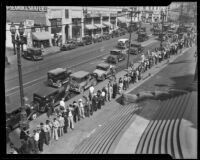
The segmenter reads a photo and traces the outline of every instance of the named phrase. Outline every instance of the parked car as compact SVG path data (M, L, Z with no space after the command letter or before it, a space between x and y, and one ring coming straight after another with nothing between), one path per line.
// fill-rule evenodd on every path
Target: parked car
M115 67L109 64L105 63L101 63L97 65L95 71L94 69L93 73L97 80L101 80L103 81L107 78L111 76L114 72L115 71L113 71Z
M82 40L86 46L87 45L94 43L93 42L92 37L87 35L88 36L83 37Z
M47 72L47 81L49 86L58 87L60 87L65 84L68 83L70 74L72 73L72 71L67 69L61 68L58 68L51 70Z
M108 63L117 64L117 63L126 59L126 55L121 52L123 51L116 49L110 51L110 55L107 57L106 62Z
M112 37L111 36L107 31L105 34L104 32L102 36L103 40L108 40Z
M138 35L138 42L142 42L148 40L148 37L146 32L140 32Z
M97 82L96 78L93 75L93 74L88 73L90 72L82 71L77 71L79 72L72 73L70 76L69 91L78 92L78 93L82 93L92 85L94 85L94 87L97 83Z
M128 31L124 28L120 28L119 31L120 36L125 35L127 32Z
M34 61L39 60L43 60L43 57L41 48L28 48L26 52L25 50L23 53L23 56L25 59L29 59Z
M103 40L102 35L100 34L96 34L95 36L94 34L93 41L95 43L104 41Z
M162 32L164 33L160 33L159 35L159 39L160 41L162 37L163 39L161 40L165 41L167 37L166 34L166 32Z
M85 44L83 40L79 39L76 40L77 46L85 46Z
M8 132L10 132L15 129L19 127L20 126L20 122L21 118L20 119L21 113L21 107L13 105L14 106L9 106L12 107L12 110L6 110L6 127L8 130ZM29 121L33 120L34 115L38 112L36 110L32 110L29 108L28 108L25 110L27 114L27 120Z
M68 41L60 47L60 50L63 51L71 50L76 48L77 46L77 44L72 40L70 40Z
M144 47L142 47L140 43L133 43L132 45L131 43L130 54L136 55L141 53L144 49Z
M123 38L125 39L119 39L117 43L117 47L123 47L127 48L129 45L129 39Z

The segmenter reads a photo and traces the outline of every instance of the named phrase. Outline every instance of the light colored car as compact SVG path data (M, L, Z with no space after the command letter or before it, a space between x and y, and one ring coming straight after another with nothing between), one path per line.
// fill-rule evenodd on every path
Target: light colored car
M101 80L103 81L107 78L111 76L114 72L113 71L114 68L115 70L114 66L106 63L101 63L97 65L95 71L94 69L93 73L97 80Z
M88 72L84 71L77 71L79 72L72 73L70 76L69 86L69 90L72 91L80 93L82 93L91 86L93 85L94 87L97 83L97 82L96 78L93 75Z

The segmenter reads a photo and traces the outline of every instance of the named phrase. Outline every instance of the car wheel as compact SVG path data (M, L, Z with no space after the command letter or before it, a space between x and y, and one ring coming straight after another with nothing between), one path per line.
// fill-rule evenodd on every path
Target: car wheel
M81 87L80 90L81 95L84 91L84 87Z
M60 88L62 85L61 81L59 80L56 82L58 87Z
M35 120L37 117L37 113L34 113L31 117L32 120Z
M103 82L106 78L106 76L104 75L102 75L102 80Z

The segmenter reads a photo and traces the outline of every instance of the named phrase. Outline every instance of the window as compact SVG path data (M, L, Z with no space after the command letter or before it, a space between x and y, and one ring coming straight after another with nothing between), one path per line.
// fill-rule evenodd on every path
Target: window
M69 10L67 9L65 9L65 18L68 19L69 17Z

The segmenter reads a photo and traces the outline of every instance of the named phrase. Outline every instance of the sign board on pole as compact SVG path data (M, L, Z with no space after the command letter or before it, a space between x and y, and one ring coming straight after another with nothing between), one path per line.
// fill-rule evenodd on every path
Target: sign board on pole
M27 36L27 48L31 48L32 46L32 40L31 31L31 27L35 26L34 25L34 20L25 20L25 29L26 27L25 31Z

